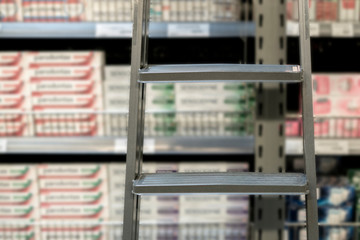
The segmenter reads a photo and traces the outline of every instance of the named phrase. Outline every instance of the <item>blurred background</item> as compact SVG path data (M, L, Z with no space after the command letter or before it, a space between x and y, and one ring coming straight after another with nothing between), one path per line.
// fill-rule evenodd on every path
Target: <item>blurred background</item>
M123 208L130 76L130 64L132 25L132 2L128 0L0 0L0 240L90 240L122 239ZM296 84L266 86L240 83L183 84L154 84L147 86L146 100L144 172L242 172L267 170L260 167L264 160L281 172L304 172L300 85ZM309 9L313 75L313 97L316 157L317 166L320 239L343 240L357 239L360 226L360 206L358 202L360 177L360 66L357 58L360 54L360 0L309 0ZM151 0L150 38L148 55L150 64L248 63L285 64L299 64L298 13L297 0ZM299 197L279 197L276 214L271 213L272 205L264 205L259 211L258 198L233 195L144 196L141 201L140 240L216 240L271 239L306 240L304 199ZM278 135L255 136L255 124L276 121L280 126ZM254 149L278 147L277 157L265 160ZM266 100L257 98L263 88L273 90L281 105L272 104L272 98ZM266 102L265 112L280 111L276 119L260 117L259 111ZM262 215L267 216L267 224L259 224ZM253 229L264 231L260 236L254 234Z

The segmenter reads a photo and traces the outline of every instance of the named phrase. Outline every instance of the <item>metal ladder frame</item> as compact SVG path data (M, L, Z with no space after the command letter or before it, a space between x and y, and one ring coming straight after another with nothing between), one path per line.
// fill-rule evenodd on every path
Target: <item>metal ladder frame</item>
M276 186L279 193L296 194L303 191L306 195L307 230L308 240L318 240L316 181L316 176L314 150L312 95L311 63L310 48L309 17L307 0L299 0L300 51L302 69L292 69L278 68L265 69L261 76L251 78L255 72L259 73L256 66L253 70L247 72L246 76L240 77L245 71L236 69L232 66L220 65L213 70L208 67L201 69L199 74L176 67L164 68L154 68L155 72L148 72L147 54L149 26L149 14L150 0L134 0L133 17L134 21L133 28L131 70L130 98L128 132L126 171L123 236L123 240L137 240L139 232L140 198L139 193L159 193L164 189L180 193L194 192L203 186L186 186L184 191L171 186L163 187L158 186L140 185L135 189L135 180L140 181L145 180L141 177L141 168L143 156L145 105L145 82L161 82L167 79L177 82L182 82L176 76L180 75L188 77L187 81L196 81L205 76L212 78L207 80L221 80L224 76L232 81L245 80L249 82L261 82L262 76L271 82L285 81L289 77L293 82L298 75L302 83L304 139L304 153L306 168L305 172L307 181L306 186L302 183L293 188L289 187L282 191L283 185ZM245 189L254 195L258 192L277 195L264 184L257 186L257 190L249 191L253 188L249 184L235 187L231 185L227 186L230 191L240 193ZM226 69L228 73L224 75L222 69ZM213 189L216 183L207 188ZM250 176L256 178L258 175ZM285 75L284 79L280 78Z

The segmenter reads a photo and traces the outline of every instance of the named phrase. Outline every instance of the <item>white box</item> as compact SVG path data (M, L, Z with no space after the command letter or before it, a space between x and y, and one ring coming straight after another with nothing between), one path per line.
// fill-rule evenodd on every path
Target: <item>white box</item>
M124 84L122 85L126 85L130 86L130 82L131 66L127 65L108 65L104 67L105 71L105 81L118 81L122 83Z
M79 205L108 205L108 194L100 191L98 192L54 192L48 193L50 192L45 192L41 193L39 197L40 199L40 205L43 206L52 206Z
M7 165L0 165L0 180L22 179L30 179L35 180L37 176L36 173L36 166L34 165L13 165L15 164L10 165L6 164Z
M22 67L18 66L11 66L7 67L0 67L0 81L12 81L17 80L19 81L24 80L24 70Z

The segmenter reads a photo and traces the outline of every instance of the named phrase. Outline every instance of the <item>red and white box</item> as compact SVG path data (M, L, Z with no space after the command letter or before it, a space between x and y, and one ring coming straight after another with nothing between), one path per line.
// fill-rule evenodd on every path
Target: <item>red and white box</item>
M15 22L22 21L22 17L21 0L2 0L4 1L0 1L0 22Z
M86 11L87 5L85 0L76 0L68 1L56 0L28 1L22 0L22 14L24 22L79 22L87 20Z
M108 206L100 205L66 205L64 206L42 206L40 209L40 218L43 220L56 220L63 219L61 220L76 219L80 220L83 219L108 219Z
M352 74L322 74L320 75L313 75L313 86L314 86L313 90L315 96L328 96L326 95L333 96L360 96L360 75Z
M27 79L30 81L35 83L41 81L74 81L96 80L101 81L102 77L102 71L101 67L84 66L74 67L47 67L42 67L27 68L26 73L27 71Z
M1 181L0 184L0 193L2 194L7 193L26 192L31 192L36 194L37 192L37 183L35 180L29 179L26 179L22 180L15 180Z
M25 81L24 70L22 67L16 66L10 66L8 67L0 67L0 81Z
M289 19L298 20L299 18L299 13L298 2L297 0L293 0L289 2L288 1L287 9L287 13L288 17L293 17ZM317 0L308 0L309 2L309 18L311 21L316 19L316 14ZM292 9L289 8L293 7L292 8Z
M100 220L96 219L95 220L91 219L61 219L57 220L50 219L46 219L46 224L41 226L41 239L53 240L57 240L62 238L66 235L66 239L86 240L90 238L93 240L107 240L107 227L101 222L107 219Z
M287 137L296 137L301 135L301 121L297 120L287 120L285 124L285 132Z
M101 67L105 64L104 53L99 51L78 51L74 52L68 51L59 51L57 52L54 51L50 52L25 52L24 54L25 62L25 66L29 68L50 67L77 67L82 66Z
M107 191L107 179L105 178L96 178L92 179L43 179L39 181L39 190L42 195L42 193L53 192L64 192L62 193L69 192L98 192L100 191L106 193Z
M39 236L38 227L34 225L35 219L0 219L0 234L2 239L10 239L14 237L14 235L16 235L18 240L32 240L39 239Z
M360 13L360 2L357 0L339 0L339 20L342 21L359 21Z
M7 67L22 66L23 54L20 52L0 52L0 67ZM1 2L0 4L1 6Z
M36 178L36 166L34 165L0 165L0 181L3 180L21 180L30 179L35 180Z
M61 164L41 164L37 166L37 173L39 179L89 179L101 177L107 177L107 166L103 164L65 164L67 165Z
M360 97L337 97L333 96L331 97L315 97L314 100L314 115L321 116L336 116L340 117L353 116L360 116Z
M321 21L337 21L338 19L338 11L339 9L338 0L318 0L316 3L316 20Z

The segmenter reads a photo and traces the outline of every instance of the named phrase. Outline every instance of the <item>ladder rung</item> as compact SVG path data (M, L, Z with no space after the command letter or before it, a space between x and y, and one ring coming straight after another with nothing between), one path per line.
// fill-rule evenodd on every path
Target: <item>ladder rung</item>
M142 174L138 179L134 181L133 192L138 195L149 194L180 194L197 193L201 194L214 193L233 193L249 195L298 195L307 194L308 188L306 177L304 174L298 173L280 173L276 174L254 173L159 173L155 174Z
M232 81L255 82L302 82L302 72L299 65L265 65L243 64L192 64L190 65L155 65L148 68L139 70L139 82L145 83L174 82L187 82L220 81Z

